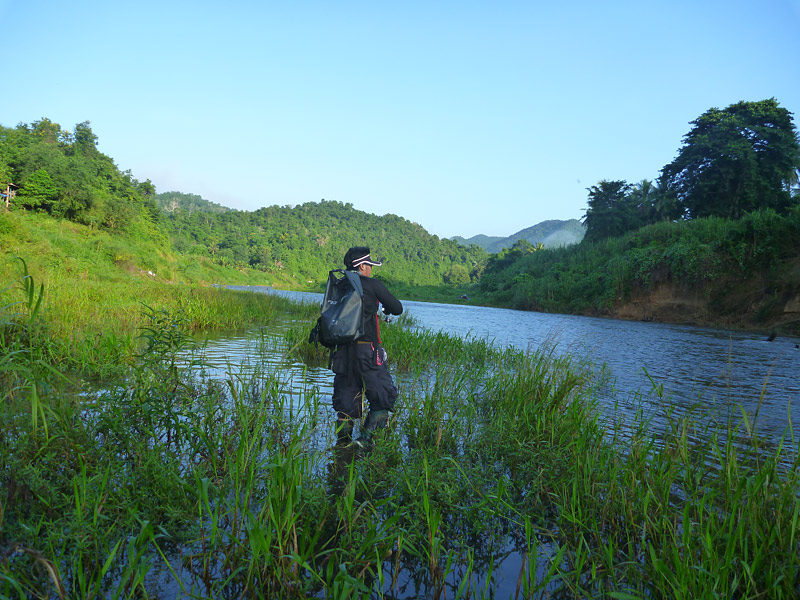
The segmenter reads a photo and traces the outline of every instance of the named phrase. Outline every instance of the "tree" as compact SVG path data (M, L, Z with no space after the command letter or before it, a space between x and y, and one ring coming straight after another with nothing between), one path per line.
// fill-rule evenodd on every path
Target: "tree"
M98 138L91 129L89 121L85 121L76 125L73 137L73 147L75 152L81 156L90 157L96 157L99 153L97 149L97 144Z
M627 201L631 204L631 208L635 210L641 226L655 221L655 210L658 188L650 180L644 179L639 182L634 184L628 196Z
M486 271L496 273L501 271L510 265L520 260L521 258L534 253L543 248L543 244L539 243L535 246L525 239L520 237L510 248L505 248L488 260Z
M145 197L152 197L155 195L156 191L155 185L152 183L150 179L147 179L143 182L137 182L136 185L137 190Z
M666 220L673 221L677 220L683 216L683 209L679 204L675 194L671 191L661 182L654 182L644 179L634 185L628 197L628 201L635 210L639 220L638 227Z
M0 158L0 191L4 192L7 185L14 182L12 180L13 176L11 167L6 164Z
M51 214L56 217L69 219L75 221L91 206L92 197L90 191L83 189L70 189L60 193L58 200L52 203Z
M589 188L588 205L583 221L586 226L586 233L584 240L591 242L621 235L626 232L640 226L642 221L638 213L635 199L631 199L632 187L623 180L611 181L601 180L598 184Z
M793 198L800 197L800 167L794 170L788 182L789 187L789 191L792 197Z
M50 144L57 144L62 141L66 132L63 131L58 123L53 122L49 119L43 118L40 120L34 121L29 128L27 128L34 137Z
M689 217L717 216L739 218L745 213L760 208L773 208L780 212L791 204L790 186L789 182L794 171L800 164L800 146L791 113L778 105L774 98L757 102L739 102L722 110L712 108L692 122L693 128L684 138L684 144L675 160L662 169L662 181L674 193Z
M678 199L676 193L668 187L662 177L653 186L654 199L648 223L654 223L662 221L676 221L684 217L685 209Z
M130 197L122 197L105 194L101 195L103 199L103 212L101 224L107 229L114 231L122 231L131 223L135 210L134 205Z
M466 266L459 264L453 264L445 273L443 276L443 280L445 283L457 285L464 284L468 284L470 281L470 276Z
M44 168L40 168L33 173L25 182L17 195L21 204L35 209L40 207L48 211L57 200L59 193L58 188L49 174Z

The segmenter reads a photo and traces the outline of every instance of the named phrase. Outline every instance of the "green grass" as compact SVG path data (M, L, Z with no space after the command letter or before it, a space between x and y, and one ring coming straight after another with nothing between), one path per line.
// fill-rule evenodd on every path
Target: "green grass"
M490 598L502 571L520 598L795 598L800 591L800 490L795 440L790 437L772 451L760 447L749 420L731 419L724 430L714 430L698 416L668 419L669 427L655 436L647 423L632 420L624 432L601 422L594 400L595 378L589 366L546 349L533 352L497 348L487 341L414 330L402 319L382 327L401 395L388 430L380 433L370 454L331 450L335 415L314 385L283 369L255 356L249 370L232 370L223 382L201 378L201 365L188 359L193 329L269 322L290 310L296 322L278 345L260 344L252 352L280 352L311 365L325 364L328 354L304 342L316 309L295 307L270 296L171 286L172 296L126 320L124 311L108 313L109 328L130 336L132 351L112 367L108 337L85 334L102 323L96 315L71 325L49 299L72 291L42 285L29 264L11 282L0 311L0 429L0 596L15 598L179 597L194 598L368 598L373 597ZM79 381L84 373L108 375L99 395L82 395L64 380ZM151 292L121 284L113 291L120 306ZM85 353L77 357L66 350L75 338L84 340Z
M468 304L474 286L469 284L419 285L411 285L400 282L390 281L387 284L395 296L403 299L417 301L433 302L449 304ZM463 298L466 294L467 299Z
M13 250L30 254L7 253L0 261L0 275L6 284L0 291L0 306L13 306L6 314L12 314L21 307L16 294L28 286L44 286L47 291L38 310L39 318L30 327L31 334L38 331L36 353L55 368L85 377L104 378L119 366L128 367L133 365L140 328L146 325L148 309L181 316L181 326L189 331L242 330L257 325L267 325L299 308L280 297L234 291L200 283L187 283L178 275L182 267L175 257L163 257L163 265L157 248L133 247L129 256L145 256L150 252L155 256L149 264L159 275L151 276L144 266L131 266L126 258L121 266L115 251L105 253L105 245L121 244L120 239L79 226L42 217L39 230L29 236L36 243L26 244L26 230L38 222L35 214L16 222ZM0 218L15 220L15 213L0 213ZM221 278L237 279L228 272L219 274ZM205 277L214 277L214 271L204 271Z
M800 279L798 252L800 245L800 209L796 208L783 216L769 210L757 211L740 219L701 218L679 223L663 222L647 226L619 237L554 249L550 249L498 260L490 260L476 290L466 293L477 302L545 312L608 315L638 294L642 296L664 285L684 294L703 300L704 317L697 317L694 310L683 318L747 328L764 329L772 326L788 333L800 331L800 321L782 313L786 302L796 295Z

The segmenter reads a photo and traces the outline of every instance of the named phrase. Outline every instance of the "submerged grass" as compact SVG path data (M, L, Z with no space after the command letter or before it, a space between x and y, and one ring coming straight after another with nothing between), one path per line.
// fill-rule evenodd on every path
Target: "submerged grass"
M656 436L647 423L634 424L624 437L601 421L593 399L596 382L588 367L547 349L525 352L392 323L383 328L402 396L387 431L378 435L373 452L360 456L351 448L328 450L333 441L333 413L312 384L289 390L281 368L229 373L222 381L203 378L199 358L186 360L192 330L206 325L197 315L228 315L207 321L222 324L260 312L265 322L284 310L293 310L298 323L284 335L283 350L313 366L326 364L327 352L304 342L314 310L286 306L272 298L212 290L187 311L186 294L157 305L141 304L123 366L83 366L64 355L64 339L82 339L101 364L112 354L95 346L108 343L57 324L45 290L26 272L7 290L1 313L0 484L0 596L15 598L177 597L194 598L795 598L800 592L800 508L796 446L791 434L770 453L757 446L750 420L732 421L719 432L690 417L674 418ZM98 394L80 395L62 386L65 375L76 379L82 372L118 374ZM751 448L732 441L741 437L753 439Z

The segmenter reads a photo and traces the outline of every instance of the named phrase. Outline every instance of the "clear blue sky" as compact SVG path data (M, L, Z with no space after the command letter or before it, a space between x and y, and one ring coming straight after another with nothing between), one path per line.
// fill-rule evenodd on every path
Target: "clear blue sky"
M418 223L437 236L509 235L543 220L581 218L586 207L587 188L602 179L652 180L676 155L692 121L709 108L774 97L800 121L800 0L698 0L662 2L502 2L443 1L375 2L228 2L0 0L0 57L4 79L0 103L0 124L9 127L46 117L69 129L88 119L103 151L139 180L151 179L159 192L179 190L243 211L326 199L343 201L374 214L394 213Z

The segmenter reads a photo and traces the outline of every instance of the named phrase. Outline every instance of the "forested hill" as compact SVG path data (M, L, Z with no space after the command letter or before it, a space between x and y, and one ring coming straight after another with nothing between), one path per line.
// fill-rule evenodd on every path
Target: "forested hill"
M176 191L167 192L156 194L155 199L157 206L164 212L171 213L177 210L188 212L193 212L197 211L201 212L220 213L233 210L227 207L207 200L198 195L184 193Z
M253 212L233 211L217 214L197 211L191 212L177 210L165 215L165 221L176 249L187 254L210 255L222 265L246 266L266 272L282 280L291 280L302 285L316 284L325 279L328 269L343 268L342 258L349 246L368 245L375 256L384 261L384 265L377 274L386 279L414 285L434 285L444 283L466 283L476 280L486 259L486 253L476 247L464 247L455 242L432 235L419 225L392 214L378 216L354 209L351 204L323 200L293 207L270 206Z
M497 244L500 244L509 238L496 236L488 236L483 234L479 234L469 238L465 238L461 236L453 236L451 239L462 245L467 246L474 244L488 251L489 248Z
M475 244L489 252L495 254L513 246L518 240L523 240L535 246L541 244L547 248L555 248L578 243L583 239L585 232L584 226L576 219L569 220L547 220L519 231L507 237L493 237L482 235L477 235L467 239L458 236L451 238L463 245Z
M738 102L723 109L711 108L693 122L675 159L663 167L658 181L602 180L589 188L585 238L579 245L541 251L521 241L489 260L479 285L483 295L478 300L523 309L605 315L630 318L723 326L771 328L800 333L800 139L791 114L774 99Z
M375 275L406 287L407 296L459 298L447 284L458 284L474 302L526 309L741 326L779 325L800 332L800 143L791 114L773 99L710 109L694 122L675 160L664 167L658 182L600 181L589 189L583 242L563 248L536 245L525 239L535 228L519 231L512 247L490 256L483 248L433 236L421 226L393 214L379 216L354 209L350 204L326 200L294 206L272 206L249 212L227 209L194 195L174 192L158 195L150 180L139 181L97 149L97 138L86 121L68 131L47 119L0 130L0 246L6 255L32 259L31 266L105 283L122 274L171 281L241 282L299 289L321 289L329 269L342 267L342 257L350 246L367 245L386 264Z
M76 125L72 132L45 118L34 123L0 128L0 182L3 192L9 189L8 211L60 219L116 236L114 255L132 269L148 272L150 257L136 256L139 241L147 241L161 257L178 253L202 263L249 273L250 280L277 286L319 288L331 268L343 268L342 259L349 246L366 245L386 263L375 275L410 286L476 282L488 255L477 247L465 248L452 241L432 235L419 225L395 215L378 216L353 209L352 205L329 200L292 207L273 206L250 212L232 210L191 194L169 192L159 195L150 181L139 182L129 171L121 171L111 158L101 153L88 121Z
M153 198L156 189L149 180L142 182L135 180L129 171L121 172L112 159L97 150L97 139L87 122L77 124L73 131L63 130L60 125L45 118L28 125L23 123L13 128L0 127L0 183L3 192L10 191L10 198L4 198L10 209L40 212L94 228L100 228L114 233L126 232L151 239L164 235L158 226L159 212Z

